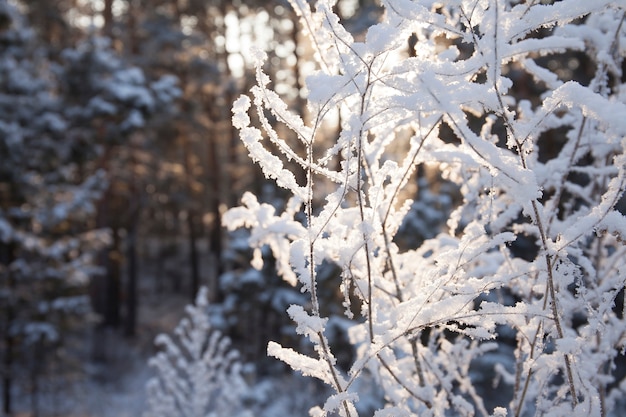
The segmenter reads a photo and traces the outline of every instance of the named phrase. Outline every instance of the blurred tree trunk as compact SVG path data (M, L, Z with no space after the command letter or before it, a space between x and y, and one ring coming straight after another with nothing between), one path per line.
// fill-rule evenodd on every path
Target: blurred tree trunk
M2 383L3 383L2 393L3 403L3 411L5 415L10 415L12 407L11 401L12 381L12 364L13 348L14 342L13 337L9 335L8 329L3 329L5 350L3 361ZM7 320L11 319L8 310L7 312Z
M126 49L126 53L134 57L138 56L140 53L140 45L138 37L138 24L139 18L138 16L140 12L139 5L136 0L127 0L128 7L127 12L128 24L127 22L128 27L126 31L127 36Z
M116 226L113 231L113 244L111 249L107 254L104 260L106 264L106 275L104 315L104 325L111 327L118 327L121 321L120 310L121 268L121 263L122 257L120 231Z
M119 327L120 319L120 274L121 260L119 227L113 217L118 209L115 203L119 197L114 190L115 183L111 183L98 204L96 218L96 228L101 229L111 229L112 245L101 250L98 261L103 273L94 277L91 282L89 291L93 310L100 318L100 322L95 326L94 331L92 350L92 360L99 362L106 362L106 327ZM108 171L110 159L114 153L112 148L108 148L102 158L101 166Z
M0 311L3 313L4 317L0 322L2 325L1 331L4 350L2 364L2 388L3 410L4 415L10 415L12 411L12 400L11 395L13 379L12 371L15 341L9 330L15 317L15 312L13 304L14 297L11 295L15 286L9 266L13 259L13 252L11 245L0 241L0 264L5 271L0 271L4 274L3 281L7 280L2 286L6 285L8 296L4 301Z
M137 272L137 233L139 218L137 207L133 207L127 231L127 247L126 253L127 271L126 296L125 300L126 308L126 315L124 323L124 332L127 337L134 337L136 332L138 291L137 290L138 281Z
M230 122L230 98L233 88L227 58L227 52L216 47L213 52L218 67L222 68L223 74L220 75L225 82L209 96L204 105L210 120L210 138L207 144L207 176L208 184L210 221L207 226L213 265L210 283L209 296L212 302L220 298L219 277L224 271L223 258L223 231L221 221L221 205L230 206L230 194L233 189L232 172L229 172L231 139ZM213 25L204 27L204 32L209 39L214 37L216 33L225 34L226 29L224 16L228 13L227 2L221 2L219 6L219 12L223 19L212 20L206 18L202 20ZM215 93L223 95L223 98L215 97ZM228 120L227 126L223 125ZM226 103L219 101L224 99Z
M41 335L31 348L33 350L32 357L32 361L30 373L30 380L31 384L30 391L30 395L31 413L32 417L39 417L40 413L40 378L42 377L44 365L42 359L45 358L45 354L43 345L44 343Z
M217 138L215 134L211 134L207 141L207 163L209 203L209 208L210 218L207 224L207 231L209 242L209 249L213 263L209 277L209 296L211 301L215 301L218 290L218 277L223 273L222 262L222 234L220 204L222 204L221 199L221 188L223 181L221 173L222 168L218 154L219 150L217 142Z
M125 298L126 316L124 322L124 333L126 337L134 337L136 332L138 295L137 288L138 284L137 249L138 232L140 217L141 203L140 190L138 189L135 171L135 160L132 139L131 140L129 154L130 191L128 197L129 199L127 220L126 251L126 258L127 276Z
M103 20L104 20L103 33L106 36L112 38L113 36L114 19L113 10L113 6L114 0L104 0L104 8L102 12Z
M183 162L187 194L188 199L187 206L188 206L186 220L188 232L189 263L191 274L191 283L190 294L192 302L194 301L200 285L200 276L198 260L197 231L197 224L196 219L197 215L194 202L194 188L193 167L191 159L191 144L185 128L181 133L182 146L183 150Z
M200 285L200 281L198 261L197 235L196 226L196 220L195 222L196 215L194 210L190 209L187 214L187 222L189 237L189 259L191 270L191 289L190 291L191 299L194 300L198 291Z

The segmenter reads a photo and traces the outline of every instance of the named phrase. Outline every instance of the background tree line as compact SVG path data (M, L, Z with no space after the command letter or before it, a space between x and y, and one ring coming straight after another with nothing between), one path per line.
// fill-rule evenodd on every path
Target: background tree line
M30 398L32 414L40 414L39 392L60 389L60 380L84 377L84 362L104 363L117 333L131 338L141 331L137 306L177 294L193 301L200 285L207 285L212 301L231 299L223 314L230 314L236 338L251 347L244 353L252 357L264 353L266 339L282 325L264 318L281 305L273 287L238 279L247 268L246 248L233 246L221 227L221 213L235 204L246 189L271 200L278 197L274 187L265 183L256 167L249 163L230 121L232 100L253 83L247 51L252 43L264 43L272 58L272 76L297 107L301 106L299 92L302 81L299 54L309 53L290 8L285 2L245 2L182 0L47 0L1 1L0 8L0 261L0 353L3 412L9 415L15 408L15 397ZM266 312L239 320L254 311ZM256 297L262 288L269 297Z

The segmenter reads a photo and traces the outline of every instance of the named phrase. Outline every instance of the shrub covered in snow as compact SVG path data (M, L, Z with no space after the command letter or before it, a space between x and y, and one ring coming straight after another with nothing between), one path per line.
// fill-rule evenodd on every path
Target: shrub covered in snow
M623 2L571 0L548 2L501 0L458 0L440 3L430 0L381 0L386 14L357 41L333 11L333 1L291 1L315 47L318 71L307 78L308 117L296 115L270 87L270 78L264 73L265 53L257 52L257 85L233 104L233 122L251 156L267 176L293 196L282 213L247 193L241 207L230 209L223 221L231 229L249 227L251 246L271 248L279 275L309 295L308 303L294 304L286 311L297 324L297 332L313 344L315 355L306 355L271 341L267 352L304 374L327 382L336 393L310 413L319 417L336 411L345 416L357 416L360 380L372 375L384 394L386 403L375 416L512 415L609 415L624 394L625 380L614 368L626 345L623 303L626 251L626 217L616 207L626 186L626 112L623 67L625 32ZM461 198L437 236L426 236L416 247L401 248L395 239L407 216L425 216L428 210L410 210L413 201L405 197L418 167L427 167L458 186ZM328 318L318 295L318 268L331 261L342 270L334 285L344 295L345 316L354 323L346 332L358 355L346 373L340 369L328 337ZM327 125L340 119L341 131L329 145ZM274 122L294 132L293 143L280 136ZM507 395L491 398L483 386L496 386ZM257 255L252 264L260 269L263 260ZM294 163L305 175L293 174ZM575 68L587 71L578 78Z
M207 291L204 287L198 293L195 304L186 307L187 317L183 318L175 330L175 337L164 334L157 335L156 342L162 349L157 355L150 359L149 363L158 374L147 382L148 411L144 415L148 417L216 417L221 416L250 417L242 403L247 393L248 388L242 376L241 362L237 351L231 347L229 339L216 330L211 329L208 312Z

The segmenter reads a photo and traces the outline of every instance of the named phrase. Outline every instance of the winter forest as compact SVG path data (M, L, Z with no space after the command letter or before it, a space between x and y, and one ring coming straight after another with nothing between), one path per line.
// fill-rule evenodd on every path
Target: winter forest
M7 417L280 417L284 416L403 417L407 416L618 417L626 415L626 196L626 3L620 0L79 0L0 0L0 415Z

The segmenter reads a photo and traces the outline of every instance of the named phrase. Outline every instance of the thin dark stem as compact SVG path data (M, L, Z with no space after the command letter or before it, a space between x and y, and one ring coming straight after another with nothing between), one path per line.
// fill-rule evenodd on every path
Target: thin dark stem
M548 249L548 237L540 216L537 200L535 199L531 203L535 220L540 236L545 259L548 276L547 281L548 290L551 301L551 311L559 339L564 337L560 316L558 309L558 304L554 282L554 260ZM528 169L527 163L522 145L513 127L513 124L508 115L497 82L497 69L500 64L497 49L498 39L497 24L495 24L494 39L496 62L494 62L494 75L493 84L503 120L508 133L515 141L521 164L524 169ZM575 407L578 403L577 393L573 377L572 366L570 354L564 354L565 369L572 401L572 406ZM495 21L498 22L498 3L494 0L494 5Z
M419 358L418 345L417 337L410 340L412 350L412 354L414 358L414 361L418 378L419 385L424 386L426 382L421 363Z
M312 210L313 204L313 162L312 137L307 146L307 159L308 163L307 172L307 202L306 206L307 226L311 231L313 214ZM320 309L316 286L316 274L314 258L314 250L315 240L309 237L309 251L308 256L310 280L310 288L312 307L312 312L315 317L320 317ZM339 393L345 392L341 385L338 374L333 362L330 349L326 342L323 332L319 331L317 334L324 360L327 364L332 377L335 390ZM347 402L343 401L342 405L347 417L351 416L350 408Z
M428 400L423 398L411 389L402 381L400 379L387 363L385 359L378 353L377 357L380 362L383 366L389 373L395 381L413 397L419 401L425 404L427 408L432 408L432 404Z
M524 386L521 394L516 408L515 417L520 417L524 402L531 379L534 372L532 365L529 369L524 382ZM529 360L534 360L535 350L539 337L542 331L543 325L543 321L540 321L534 337L532 342L530 346ZM515 391L517 393L518 386ZM520 362L522 359L520 357Z

